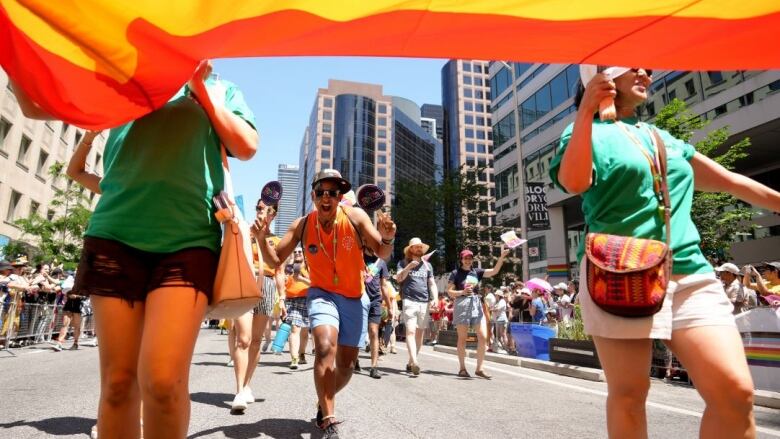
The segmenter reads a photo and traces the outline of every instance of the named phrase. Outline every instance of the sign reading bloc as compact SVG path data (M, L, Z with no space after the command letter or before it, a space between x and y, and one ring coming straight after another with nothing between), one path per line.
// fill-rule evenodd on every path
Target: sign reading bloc
M546 185L543 183L526 183L526 198L528 229L536 231L547 230L550 228L546 197Z

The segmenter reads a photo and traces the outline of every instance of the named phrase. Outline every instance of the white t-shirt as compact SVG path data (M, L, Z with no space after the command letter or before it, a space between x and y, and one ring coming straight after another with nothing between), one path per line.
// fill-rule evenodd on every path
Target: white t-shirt
M491 309L495 309L494 310L491 315L491 320L494 322L507 322L506 310L507 312L507 303L503 298L499 298L495 304Z
M567 294L563 294L559 301L559 308L563 321L566 322L572 318L573 314L574 308L571 302L571 297Z

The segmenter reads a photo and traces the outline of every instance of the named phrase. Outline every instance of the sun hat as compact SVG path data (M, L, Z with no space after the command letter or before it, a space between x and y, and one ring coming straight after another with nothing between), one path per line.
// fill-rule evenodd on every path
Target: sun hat
M421 245L423 248L423 253L427 252L430 246L427 244L423 243L421 239L417 237L411 238L408 244L404 249L404 254L408 254L408 253L412 246Z
M324 169L317 173L314 178L311 186L313 190L317 185L319 183L323 181L328 181L328 180L336 182L338 186L341 193L345 194L350 191L352 186L350 182L343 178L339 171L332 169Z
M722 272L727 272L736 275L738 275L740 272L739 268L734 264L732 263L725 263L720 266L716 268L715 267L715 271Z

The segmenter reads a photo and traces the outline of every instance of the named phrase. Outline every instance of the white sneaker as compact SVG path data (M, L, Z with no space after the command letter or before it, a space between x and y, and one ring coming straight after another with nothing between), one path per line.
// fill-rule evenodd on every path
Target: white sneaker
M242 412L247 409L247 402L244 395L243 391L237 394L231 404L231 411L235 411Z
M232 367L234 366L234 362L231 358L226 364L226 367Z
M96 425L92 427L90 434L90 438L93 439L98 439L98 434L97 425Z
M242 391L242 393L247 404L250 404L256 402L255 395L254 397L253 392L251 388L247 386Z
M54 351L59 352L63 350L63 348L60 342L57 342L53 344L52 347Z

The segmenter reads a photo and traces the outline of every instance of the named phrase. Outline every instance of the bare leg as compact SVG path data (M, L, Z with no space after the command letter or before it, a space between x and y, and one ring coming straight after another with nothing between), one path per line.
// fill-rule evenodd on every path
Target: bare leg
M612 339L600 337L594 337L600 361L606 377L608 388L607 404L606 405L608 434L610 438L647 439L646 400L650 385L649 374L651 359L651 339Z
M244 383L244 387L249 386L260 359L261 351L261 336L269 322L268 316L257 314L252 318L251 338L251 342L248 353L248 363Z
M672 333L671 347L684 366L695 383L696 388L706 403L706 407L702 419L700 434L701 438L720 437L755 437L755 423L753 413L753 381L746 361L742 340L736 328L725 326L705 326L678 330Z
M314 380L320 408L325 417L334 415L334 399L336 392L336 371L335 362L337 349L338 329L335 327L327 325L322 325L314 328L312 332L316 352L314 366Z
M478 345L477 352L477 360L476 371L482 371L486 348L487 343L489 339L486 318L483 317L480 322L476 332L477 332Z
M81 335L81 326L82 318L81 314L74 313L72 318L73 334L73 343L77 346Z
M143 340L138 364L139 380L144 403L144 435L146 439L182 439L186 437L190 415L189 375L191 362L195 344L208 301L206 296L191 287L162 287L150 292L146 300L146 311Z
M458 337L457 344L457 352L460 370L465 370L466 342L468 334L468 325L457 325L457 333Z
M62 325L60 329L59 334L57 338L57 342L61 343L65 341L65 338L72 319L72 314L70 311L64 312Z
M253 316L251 311L234 320L233 330L235 333L236 342L233 355L236 387L236 394L240 393L243 389L246 379L249 360L249 349L252 338L252 326Z
M371 357L371 367L377 367L379 352L379 324L375 323L369 323L368 328L368 332L370 345Z
M309 340L309 327L305 327L301 329L300 337L301 341L299 351L299 355L301 354L305 354L306 352Z
M234 361L235 346L236 342L235 331L235 325L232 320L228 320L228 344L229 354L231 361Z
M102 341L99 347L101 389L97 424L99 437L107 437L123 439L137 439L140 435L140 405L141 401L137 378L138 374L137 367L143 328L144 312L144 304L136 301L132 307L122 299L110 297L92 296L92 303L95 311L96 327Z
M289 340L290 346L290 354L291 360L295 360L299 358L301 350L305 351L305 343L301 349L301 347L301 327L297 326L292 326Z
M354 347L340 345L337 347L336 358L335 391L334 395L343 389L348 383L353 375L354 365L358 357L359 349Z

